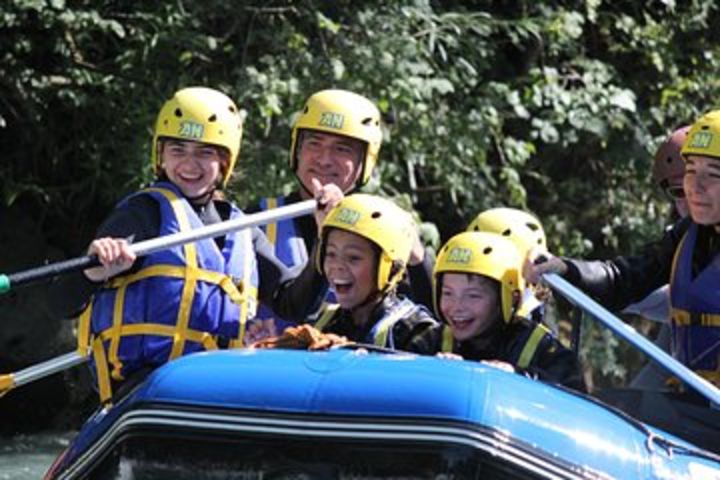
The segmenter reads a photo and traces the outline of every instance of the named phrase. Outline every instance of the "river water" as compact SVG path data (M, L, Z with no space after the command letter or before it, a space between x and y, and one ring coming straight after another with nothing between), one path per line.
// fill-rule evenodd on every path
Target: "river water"
M75 432L46 432L34 434L23 434L10 437L0 437L0 480L36 480L41 479L55 459L75 435Z

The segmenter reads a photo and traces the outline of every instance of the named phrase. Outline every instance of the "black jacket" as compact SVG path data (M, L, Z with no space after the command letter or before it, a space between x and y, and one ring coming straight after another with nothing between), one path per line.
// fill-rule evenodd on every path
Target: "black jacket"
M680 221L668 229L659 241L647 245L641 254L632 256L619 256L612 260L602 261L587 261L572 259L563 259L569 270L564 277L579 288L595 298L601 303L612 310L620 310L629 304L641 300L657 288L669 282L674 255L681 240L691 223L691 219L687 218ZM699 226L697 242L693 256L693 272L700 272L720 251L720 236L712 226Z
M360 326L355 324L350 311L339 308L328 322L322 329L323 332L341 335L354 342L372 344L371 331L375 325L400 304L402 300L393 293L386 296L372 311L367 322ZM399 350L408 350L411 343L429 329L437 325L437 321L427 309L421 305L416 305L416 309L411 314L399 319L392 327L392 335L394 342L394 349Z
M484 332L481 337L463 342L453 341L452 353L460 355L463 359L476 361L487 360L496 360L506 362L514 366L517 371L530 377L551 383L560 384L581 391L586 391L579 363L574 353L565 347L548 331L542 336L535 349L526 368L518 368L518 361L537 324L518 317L508 324L499 322L488 331ZM409 346L411 351L422 354L435 354L442 351L443 334L444 324L439 324L426 331Z

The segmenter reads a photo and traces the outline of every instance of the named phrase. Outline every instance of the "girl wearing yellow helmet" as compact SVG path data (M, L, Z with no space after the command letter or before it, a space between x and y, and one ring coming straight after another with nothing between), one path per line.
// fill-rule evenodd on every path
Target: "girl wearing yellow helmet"
M396 286L405 273L410 251L417 235L415 224L410 215L388 200L372 195L354 194L346 197L329 213L322 226L318 263L329 283L338 303L327 307L314 326L319 330L344 336L353 341L384 347L403 350L421 333L437 323L428 310L396 294Z
M164 104L157 118L152 147L152 163L158 181L121 201L100 228L88 252L97 255L102 265L65 278L54 287L54 305L63 315L74 315L86 305L80 320L79 349L92 346L101 400L111 400L113 386L131 384L128 379L139 379L151 369L165 362L194 351L245 344L247 325L254 318L257 299L262 299L289 318L303 319L309 306L324 293L325 281L310 267L305 270L302 282L289 282L296 276L276 258L264 234L258 229L248 229L167 249L136 259L129 247L127 237L138 241L188 230L244 215L235 205L214 194L227 183L239 153L243 119L235 103L220 91L202 87L180 89ZM337 187L330 186L317 189L317 198L331 205L342 196Z
M584 390L578 362L574 354L560 344L551 332L541 324L535 324L517 316L524 284L521 275L522 258L513 243L500 235L484 232L464 232L450 239L439 252L433 276L435 312L444 323L429 330L414 343L411 349L419 353L439 353L445 356L452 354L467 360L491 361L542 380Z

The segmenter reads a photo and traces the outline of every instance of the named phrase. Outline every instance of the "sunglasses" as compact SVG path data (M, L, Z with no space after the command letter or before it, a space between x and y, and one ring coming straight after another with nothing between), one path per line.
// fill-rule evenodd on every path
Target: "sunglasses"
M662 187L663 191L667 197L673 200L683 199L685 198L685 194L684 190L682 186L675 185L671 186L667 185Z

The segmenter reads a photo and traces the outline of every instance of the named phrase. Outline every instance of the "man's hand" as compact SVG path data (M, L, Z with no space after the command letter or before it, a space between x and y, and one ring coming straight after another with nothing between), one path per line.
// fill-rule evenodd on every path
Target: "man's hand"
M313 196L317 202L317 208L314 215L318 226L318 232L325 218L329 212L333 208L344 198L344 194L338 186L333 184L322 185L317 179L313 178L312 181Z

